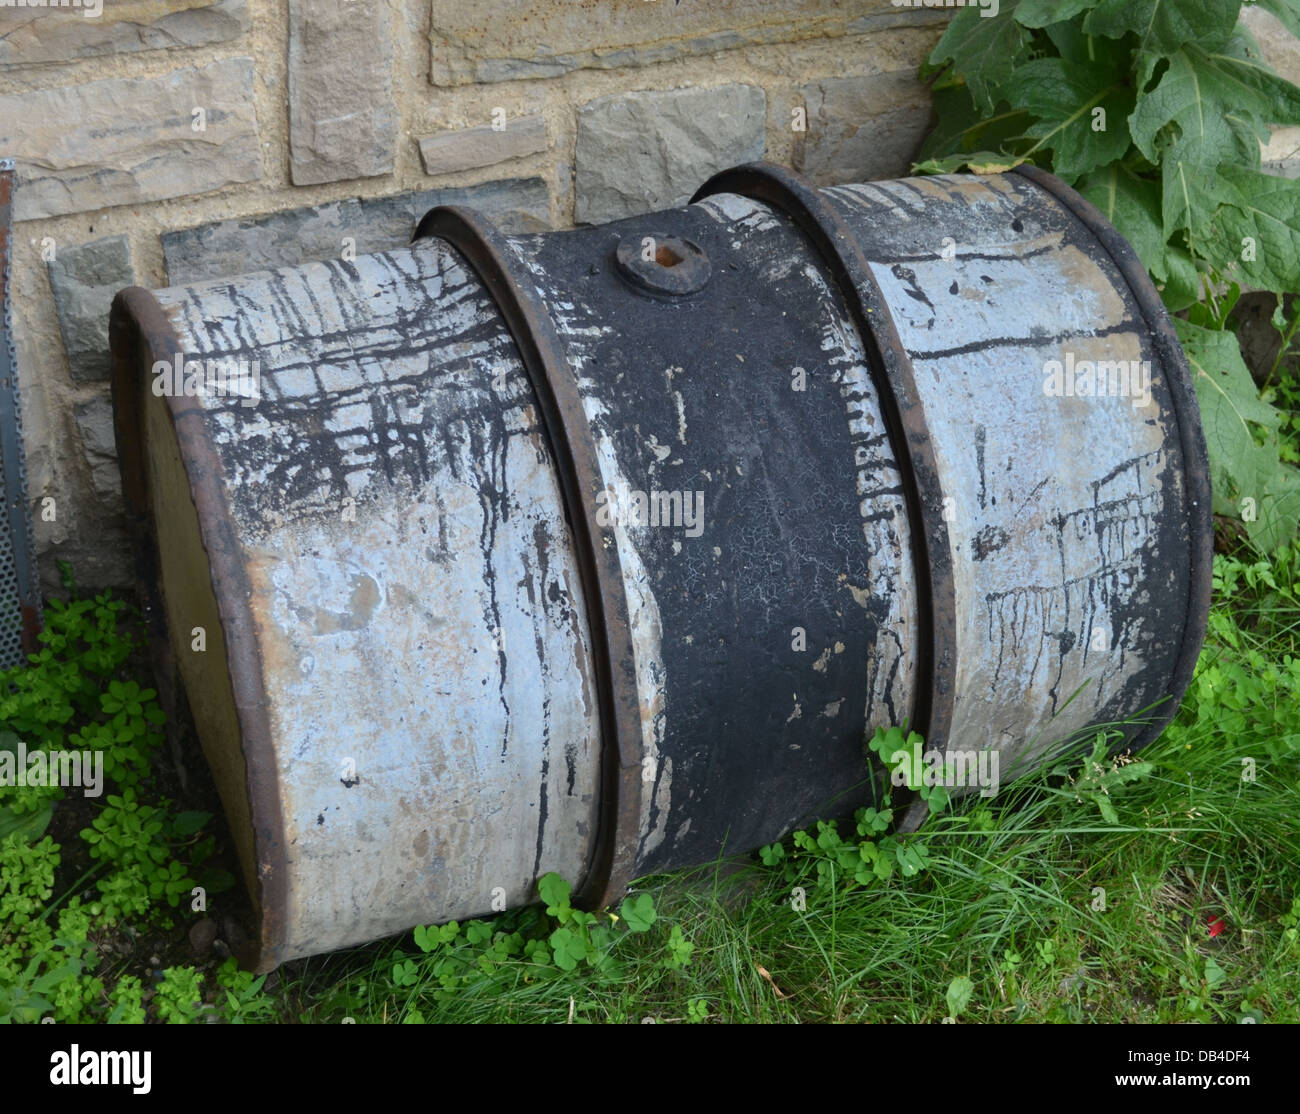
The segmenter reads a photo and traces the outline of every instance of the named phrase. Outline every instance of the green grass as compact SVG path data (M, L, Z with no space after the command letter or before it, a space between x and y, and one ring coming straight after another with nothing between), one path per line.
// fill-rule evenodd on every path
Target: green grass
M437 972L449 957L468 966L481 952L464 943L426 955L409 937L287 967L277 992L285 1017L306 1020L407 1021L936 1022L950 1015L949 988L961 1006L963 978L971 983L960 1021L1300 1021L1300 948L1295 923L1300 910L1300 662L1295 549L1269 562L1216 559L1216 600L1197 674L1174 724L1142 754L1129 782L1106 760L1070 779L1057 766L1007 786L990 802L971 797L931 820L914 839L925 846L929 865L917 875L862 887L840 868L837 849L785 842L786 858L769 868L750 855L644 881L637 888L653 896L659 918L647 932L611 932L606 966L565 972L517 957L445 986ZM486 931L545 936L540 911L498 917ZM673 925L695 947L686 965L671 965L667 942ZM819 832L825 845L851 838L852 822ZM1104 785L1114 820L1106 820L1093 795ZM804 908L791 894L804 888Z

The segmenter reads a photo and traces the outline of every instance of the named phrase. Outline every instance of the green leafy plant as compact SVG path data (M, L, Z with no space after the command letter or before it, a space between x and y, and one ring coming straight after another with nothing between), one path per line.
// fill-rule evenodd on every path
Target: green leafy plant
M959 1017L969 1004L974 993L974 983L969 977L962 975L952 979L947 989L945 997L949 1016L955 1019Z
M0 1020L144 1022L147 996L139 980L115 965L114 979L102 968L100 952L104 938L131 939L157 927L172 928L166 909L176 907L194 885L190 872L212 855L216 841L200 833L211 817L207 812L172 813L170 802L158 797L151 774L164 720L154 691L127 676L130 660L141 644L131 609L107 593L80 599L73 588L72 598L48 600L39 651L23 667L0 674L0 749L13 762L20 752L102 751L104 779L114 791L76 804L97 809L80 835L92 866L73 875L46 829L67 801L69 790L55 786L0 786ZM181 1021L196 1015L200 974L193 967L173 967L151 999L160 1018ZM226 999L234 1020L264 1013L268 1003L248 983L231 974ZM213 894L227 883L218 870L201 876ZM81 893L95 879L99 900L83 903ZM125 932L115 926L128 919L134 922Z
M192 967L170 967L164 970L155 990L153 1005L159 1021L172 1024L188 1024L200 1020L204 1012L201 985L204 977Z
M1104 731L1095 736L1091 752L1080 769L1075 770L1066 765L1057 766L1052 771L1053 775L1069 779L1069 788L1055 791L1067 794L1073 794L1076 800L1089 800L1095 804L1104 820L1112 824L1119 824L1119 816L1114 805L1114 798L1123 786L1146 779L1153 774L1155 767L1152 762L1135 760L1128 753L1109 755L1109 737Z
M845 839L839 833L839 821L817 821L815 828L794 832L790 838L792 849L788 852L782 844L767 845L759 849L759 858L764 865L779 869L788 884L800 884L810 881L819 889L870 887L889 881L897 870L904 878L915 877L929 866L929 847L915 836L881 835L891 822L892 812L866 808L857 811L854 818L857 839Z
M673 969L679 969L689 964L695 948L694 944L686 939L680 925L674 923L668 940L665 945L668 952L667 966Z
M136 976L124 975L117 980L109 995L111 1006L107 1020L112 1024L143 1024L146 1019L146 1012L143 1002L143 988L140 980Z
M1300 947L1300 894L1292 900L1289 911L1281 915L1279 919L1284 928L1284 939L1291 948Z
M926 786L920 771L923 740L920 734L895 726L887 728L879 727L866 742L866 752L876 754L889 772L889 779L880 794L880 807L859 808L853 818L856 838L841 836L840 821L818 821L814 828L792 833L789 850L781 843L766 845L758 850L759 859L765 866L779 869L787 882L793 884L814 880L818 889L868 887L888 882L896 872L909 879L928 869L930 848L919 836L886 834L893 822L892 796L888 785L901 783L914 790L930 805L931 816L947 809L950 797L942 785Z
M1228 1015L1221 998L1228 975L1213 956L1199 956L1188 943L1185 947L1185 972L1178 975L1178 984L1183 992L1179 997L1179 1003L1190 1019L1200 1021L1225 1020Z
M98 883L106 915L112 921L125 914L144 914L159 900L174 908L195 884L184 866L173 855L173 844L191 833L195 822L202 824L209 818L208 814L192 813L173 820L166 811L167 801L157 808L138 802L134 788L125 788L121 795L108 795L104 809L81 834L89 847L91 857L113 864L114 870L110 877Z
M418 981L418 970L415 963L409 959L394 964L392 974L394 985L400 988L414 986Z
M59 862L59 848L48 835L35 843L28 844L19 833L12 833L0 843L0 944L40 918L53 891L54 876Z
M938 814L948 808L951 802L951 796L943 782L952 779L953 765L945 760L939 768L926 761L923 750L924 741L921 735L896 726L886 728L878 727L867 744L869 750L875 753L890 771L892 784L898 785L900 781L917 794L928 806L930 814Z
M586 962L599 969L607 965L610 959L608 948L612 935L609 927L599 923L598 914L573 909L570 903L570 885L553 871L538 881L538 892L547 906L546 913L558 922L547 941L552 951L553 962L562 971L572 971L580 964ZM650 923L653 923L653 902L649 910ZM647 922L641 930L650 927Z
M921 151L918 173L997 172L1029 161L1051 170L1090 199L1131 243L1172 311L1190 311L1175 324L1193 375L1210 454L1215 513L1238 518L1256 547L1270 551L1290 541L1300 519L1300 485L1290 416L1277 409L1278 394L1267 380L1262 395L1241 358L1235 337L1225 330L1243 283L1279 294L1274 324L1284 343L1268 379L1272 380L1300 324L1300 314L1287 321L1280 295L1300 291L1300 183L1263 173L1260 150L1273 125L1300 124L1300 90L1262 64L1259 47L1238 20L1238 0L1003 0L998 18L981 18L981 9L969 6L955 16L921 71L933 81L939 124ZM1294 33L1300 32L1298 0L1259 0Z
M617 970L615 952L621 940L653 932L659 920L652 895L641 893L625 898L618 914L589 912L572 907L570 884L553 871L538 879L537 890L543 906L510 911L491 920L417 927L411 936L422 957L399 956L391 968L393 984L407 990L430 983L434 1002L445 1002L468 985L519 980L526 984L579 972L597 980L615 977ZM693 947L678 933L668 938L669 964L685 965Z
M0 1024L16 1022L35 1022L45 1015L53 1013L56 1007L51 998L56 996L60 987L81 974L82 966L78 960L67 959L56 963L47 954L38 954L32 958L21 972L0 984Z
M628 929L633 932L646 932L652 927L656 919L656 914L652 897L647 894L641 894L634 897L625 898L620 908L620 913Z

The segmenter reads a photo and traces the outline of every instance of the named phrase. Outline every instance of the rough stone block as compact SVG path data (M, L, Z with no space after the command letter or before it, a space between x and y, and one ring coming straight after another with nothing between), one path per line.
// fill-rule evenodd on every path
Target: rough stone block
M109 373L108 315L113 297L120 290L135 283L127 236L118 235L75 246L57 247L55 257L47 266L72 379L79 381L106 379Z
M766 105L763 89L734 83L714 88L618 94L592 101L579 110L576 152L575 220L580 223L599 223L686 203L696 188L716 171L762 157L765 145Z
M419 140L418 144L425 172L430 175L446 174L483 167L545 151L548 147L545 125L542 115L505 120L505 128L496 131L491 124L455 130L444 131Z
M107 501L120 499L120 477L114 433L112 403L106 394L76 404L73 411L84 453L90 472L93 491L99 497Z
M251 24L247 0L136 0L123 4L106 0L100 17L87 18L88 7L0 7L0 72L34 64L61 62L145 50L191 47L229 41L249 31Z
M386 0L326 3L290 0L288 58L291 174L294 184L303 185L383 175L393 171L399 117L394 97L393 73L394 57L390 7Z
M238 57L155 77L111 79L0 96L0 150L18 159L14 217L19 221L208 192L226 185L261 178L262 159L253 104L253 61Z
M922 26L948 20L951 11L896 6L889 0L713 0L683 3L627 1L616 5L594 5L548 0L499 0L486 7L459 0L431 0L431 81L438 86L554 77L579 69L614 69L652 64L765 44L813 40L898 26Z
M807 131L797 136L794 158L795 167L821 185L894 178L908 175L913 158L932 124L928 89L916 79L913 70L873 75L823 79L803 86L802 93L807 111Z
M352 199L237 220L227 220L163 234L162 241L169 284L180 285L312 261L341 258L345 237L352 239L357 256L407 245L420 218L431 208L444 204L463 205L481 210L506 232L534 232L549 228L549 194L542 178L528 178L492 182L470 187L413 192L374 199Z

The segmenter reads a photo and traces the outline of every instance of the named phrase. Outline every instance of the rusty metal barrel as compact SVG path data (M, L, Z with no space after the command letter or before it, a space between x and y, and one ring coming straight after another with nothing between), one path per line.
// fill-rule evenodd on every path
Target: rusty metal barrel
M1004 780L1105 724L1134 748L1154 738L1176 710L1199 650L1208 610L1212 523L1205 447L1187 367L1157 295L1129 246L1081 196L1043 172L920 178L818 189L786 170L758 163L714 176L685 207L573 231L507 236L467 209L433 209L405 249L117 297L112 314L115 412L126 499L141 536L141 571L222 799L261 920L254 967L532 901L537 877L558 870L590 905L615 900L634 877L757 847L816 817L843 814L873 798L866 739L876 727L907 723L939 754L997 755Z

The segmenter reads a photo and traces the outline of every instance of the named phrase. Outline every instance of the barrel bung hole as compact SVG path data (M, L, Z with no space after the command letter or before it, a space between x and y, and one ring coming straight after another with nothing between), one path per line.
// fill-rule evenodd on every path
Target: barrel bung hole
M660 266L666 268L670 268L675 266L683 261L683 256L679 254L666 245L659 245L656 249L654 258L656 263Z

